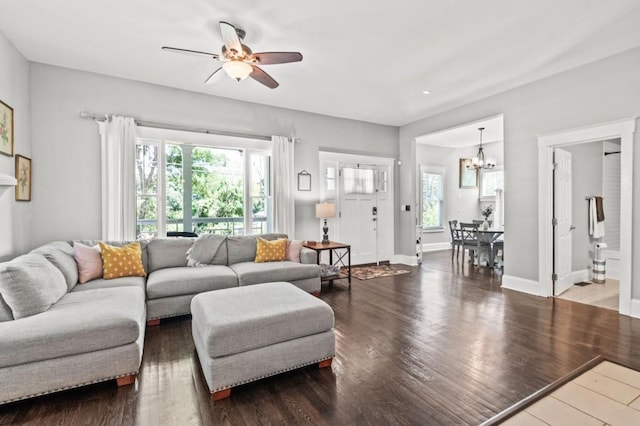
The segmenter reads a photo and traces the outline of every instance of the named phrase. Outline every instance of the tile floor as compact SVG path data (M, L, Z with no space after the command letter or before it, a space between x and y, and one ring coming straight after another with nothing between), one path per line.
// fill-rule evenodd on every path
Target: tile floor
M604 361L547 396L504 422L504 425L640 425L640 372L606 361Z
M586 286L582 286L574 285L557 297L564 299L582 303L588 304L618 311L619 303L619 280L611 279L606 279L605 284L597 284L593 283Z

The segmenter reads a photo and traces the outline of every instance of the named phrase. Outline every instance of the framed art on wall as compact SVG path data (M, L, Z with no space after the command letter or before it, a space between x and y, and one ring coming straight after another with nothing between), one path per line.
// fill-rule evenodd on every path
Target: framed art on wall
M465 166L470 160L462 158L459 161L459 188L478 188L478 170L474 168L469 169Z
M302 170L298 175L298 191L311 191L311 174L305 170Z
M17 154L15 156L15 169L17 184L15 189L16 201L31 201L31 159Z
M9 156L13 156L14 138L14 128L13 109L2 101L0 101L0 153Z

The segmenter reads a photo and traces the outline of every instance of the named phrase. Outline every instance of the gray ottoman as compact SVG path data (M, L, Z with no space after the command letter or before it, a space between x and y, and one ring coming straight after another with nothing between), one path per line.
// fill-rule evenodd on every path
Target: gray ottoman
M228 397L233 387L304 366L317 363L321 367L329 367L335 353L334 318L333 311L326 303L289 283L284 281L211 291L194 296L191 305L193 338L204 375L214 401Z

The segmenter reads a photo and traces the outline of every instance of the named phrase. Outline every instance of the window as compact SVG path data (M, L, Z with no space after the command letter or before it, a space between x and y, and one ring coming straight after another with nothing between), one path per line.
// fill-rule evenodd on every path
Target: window
M375 192L374 183L374 178L375 176L374 169L365 167L361 169L359 165L358 167L344 167L342 171L343 175L344 189L344 194L372 194Z
M210 146L166 139L138 139L137 152L137 238L149 238L163 236L169 231L191 231L199 234L212 233L225 235L248 234L262 234L272 231L271 157L268 151L244 147Z
M481 175L480 198L483 199L491 199L495 198L495 193L496 189L504 189L504 172L502 167L498 167L489 170L487 169L483 169Z
M442 229L444 221L444 170L440 168L429 167L421 166L421 175L422 201L421 205L422 215L422 223L423 229Z

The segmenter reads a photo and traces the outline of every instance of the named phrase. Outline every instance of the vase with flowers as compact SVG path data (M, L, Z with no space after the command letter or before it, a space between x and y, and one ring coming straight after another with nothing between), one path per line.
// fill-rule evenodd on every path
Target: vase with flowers
M491 205L487 205L481 212L482 216L484 217L483 228L483 229L487 230L490 226L489 219L493 211L493 206Z

